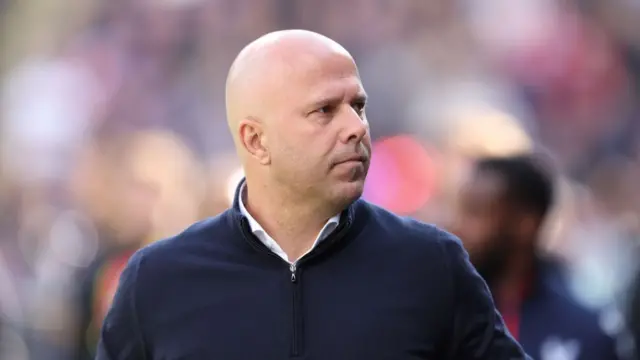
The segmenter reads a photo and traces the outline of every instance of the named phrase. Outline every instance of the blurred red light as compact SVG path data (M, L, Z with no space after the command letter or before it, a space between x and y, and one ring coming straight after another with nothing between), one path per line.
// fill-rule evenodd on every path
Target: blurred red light
M411 136L405 135L400 135L381 139L373 144L373 155L369 175L365 189L364 198L373 203L400 214L410 214L416 212L428 202L433 192L435 176L434 171L434 162L432 157L423 145Z

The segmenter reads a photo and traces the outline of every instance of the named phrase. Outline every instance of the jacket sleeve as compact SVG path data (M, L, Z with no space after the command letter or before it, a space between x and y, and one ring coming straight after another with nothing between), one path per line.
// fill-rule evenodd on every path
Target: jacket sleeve
M142 254L139 250L131 258L120 276L118 287L112 303L103 323L97 349L96 360L143 360L147 358L143 339L138 320L138 315L136 301L136 283Z
M511 360L530 359L519 344L509 333L500 315L495 307L492 296L485 282L470 263L469 258L459 239L449 234L445 233L444 245L449 263L453 285L453 299L454 305L453 324L453 334L450 340L449 359L474 360Z

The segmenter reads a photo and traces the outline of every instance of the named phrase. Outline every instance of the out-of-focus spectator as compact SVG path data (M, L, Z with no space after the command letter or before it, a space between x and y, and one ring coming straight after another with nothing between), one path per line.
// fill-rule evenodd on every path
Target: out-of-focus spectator
M640 349L640 272L638 272L636 278L629 288L631 289L630 294L628 306L628 321L627 328L632 339L634 349Z
M81 289L80 306L83 310L80 319L77 356L81 359L92 359L102 319L109 306L120 274L130 255L142 245L175 234L198 219L205 188L202 171L192 152L181 139L167 131L146 131L130 134L117 138L116 143L105 143L97 145L93 152L80 162L79 182L88 186L78 194L92 210L99 225L103 248L87 270L82 272L83 285Z
M557 260L544 255L539 250L539 237L543 222L553 203L553 179L534 156L520 156L504 158L485 158L478 160L460 197L458 222L454 229L463 240L473 263L487 282L509 329L532 357L539 359L555 359L563 354L571 359L617 359L613 339L604 334L599 324L599 317L570 298L562 264Z

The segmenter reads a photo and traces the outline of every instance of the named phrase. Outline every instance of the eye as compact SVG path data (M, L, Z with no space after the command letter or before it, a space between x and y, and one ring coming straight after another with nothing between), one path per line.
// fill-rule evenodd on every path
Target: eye
M357 113L360 114L364 113L365 108L366 104L364 101L357 101L352 104L352 106Z
M333 112L334 108L334 107L330 105L326 105L316 110L316 112L323 114L330 114Z

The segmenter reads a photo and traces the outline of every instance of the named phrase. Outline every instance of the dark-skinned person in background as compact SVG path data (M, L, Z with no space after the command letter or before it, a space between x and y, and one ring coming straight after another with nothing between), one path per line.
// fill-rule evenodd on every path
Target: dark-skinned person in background
M489 286L499 310L503 316L509 330L522 345L527 353L536 359L545 360L563 359L570 360L617 360L614 340L603 332L599 324L598 314L583 307L573 300L564 277L564 264L557 258L543 253L540 249L541 234L544 222L554 202L554 174L549 165L537 154L477 158L459 194L455 220L452 231L462 239L472 262Z

